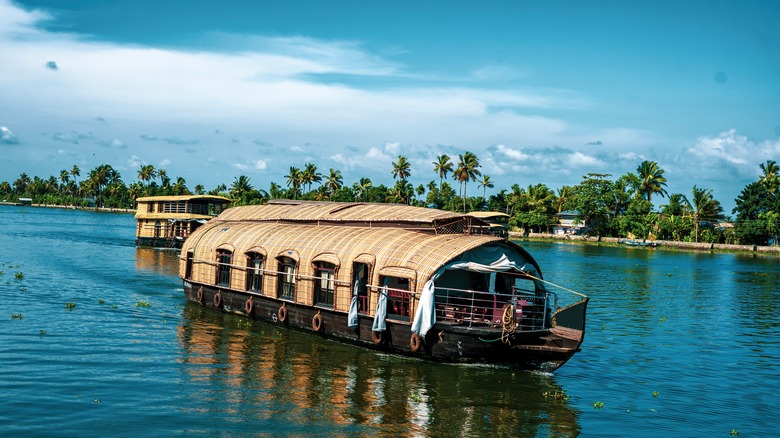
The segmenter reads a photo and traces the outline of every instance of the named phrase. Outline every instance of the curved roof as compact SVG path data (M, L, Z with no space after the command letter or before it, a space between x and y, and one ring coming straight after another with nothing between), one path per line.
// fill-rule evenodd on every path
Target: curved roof
M269 258L294 253L300 257L300 263L306 263L325 258L331 261L338 260L344 267L358 259L364 259L367 253L375 257L375 266L380 269L389 268L411 269L416 272L418 288L440 267L464 253L477 247L491 245L501 246L538 268L532 257L518 245L500 238L485 236L472 236L460 234L431 234L396 228L384 227L372 228L334 225L319 225L248 221L225 221L218 218L199 228L184 242L182 253L192 251L195 259L212 260L217 248L232 248L236 255L262 248Z
M465 215L448 211L397 204L359 203L324 202L290 201L271 201L264 205L255 205L229 209L220 214L219 219L227 221L243 220L258 221L287 221L310 222L317 221L340 222L396 222L426 224L432 224L463 220Z
M173 201L190 201L197 200L214 201L233 202L229 199L221 196L211 195L173 195L171 196L156 196L140 197L136 199L136 202Z

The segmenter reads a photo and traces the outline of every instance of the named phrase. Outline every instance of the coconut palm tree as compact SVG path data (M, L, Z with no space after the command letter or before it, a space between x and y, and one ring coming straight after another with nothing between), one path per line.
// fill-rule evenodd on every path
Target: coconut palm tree
M317 166L312 163L307 163L304 168L301 172L301 179L302 183L308 185L307 191L311 191L311 186L313 182L322 182L322 175L317 172Z
M434 170L440 177L440 181L439 188L441 191L441 186L448 173L453 172L453 164L450 158L446 153L441 155L437 156L437 161L432 162L434 165Z
M138 179L144 183L148 186L148 184L151 180L155 179L157 175L157 171L155 169L153 165L142 165L138 171Z
M470 152L466 152L465 154L459 154L459 162L453 174L453 178L457 180L462 187L461 191L463 199L463 211L466 212L466 186L469 181L476 181L477 177L481 176L481 172L478 170L480 166L477 156Z
M329 171L329 176L323 184L327 192L329 197L333 197L343 185L343 178L340 170L335 170L331 168Z
M393 163L393 167L392 174L394 178L401 181L405 181L411 176L410 167L411 166L406 157L399 155L396 162Z
M699 230L699 226L703 219L709 219L713 220L721 218L723 213L723 209L719 201L715 200L710 189L705 189L694 186L692 192L692 202L685 198L684 199L687 208L692 212L695 225L695 240L698 244Z
M247 194L254 189L250 183L250 178L245 175L239 175L241 176L235 177L234 181L231 185L229 193L231 197L235 199L239 202L243 202Z
M354 183L353 186L356 196L358 200L362 201L367 191L372 187L372 183L370 179L365 177L361 177L359 181Z
M286 178L286 184L291 190L294 199L296 199L299 192L299 187L301 183L301 177L302 171L296 167L292 166L289 168L289 172Z
M74 182L78 183L76 179L76 177L80 176L80 170L78 166L76 165L75 164L70 172L70 173L74 178Z
M486 189L489 188L494 188L494 183L491 181L489 176L485 174L486 175L482 175L482 179L479 181L478 187L482 187L483 189L483 202L485 202L486 194Z
M193 190L196 195L203 195L205 192L205 187L201 184L197 184L194 188Z
M765 185L770 192L771 193L775 193L780 185L780 178L778 175L780 168L774 160L767 160L766 163L758 164L763 173L759 177L759 182Z
M667 196L667 191L662 187L666 185L667 180L663 175L665 171L659 167L657 162L645 160L637 167L637 173L641 181L639 191L648 201L651 201L651 197L656 193L663 197Z

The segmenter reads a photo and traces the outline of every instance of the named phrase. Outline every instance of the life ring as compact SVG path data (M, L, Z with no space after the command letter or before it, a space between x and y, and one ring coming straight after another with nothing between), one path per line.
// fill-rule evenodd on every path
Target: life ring
M278 310L277 314L278 318L279 321L283 323L286 321L287 317L287 310L286 308L283 304Z
M423 341L421 336L416 333L413 333L410 339L410 346L411 350L413 353L417 353L422 347Z
M321 314L319 312L313 316L312 321L312 328L315 332L319 333L323 328L323 322Z
M376 344L378 345L382 343L384 339L384 332L380 331L372 331L371 333L372 341Z
M202 304L203 302L203 288L202 286L198 289L197 294L197 301Z
M253 311L254 306L253 297L250 297L245 303L245 313L249 315L251 315Z
M219 291L214 295L213 300L214 307L219 308L221 307L222 301L221 295Z

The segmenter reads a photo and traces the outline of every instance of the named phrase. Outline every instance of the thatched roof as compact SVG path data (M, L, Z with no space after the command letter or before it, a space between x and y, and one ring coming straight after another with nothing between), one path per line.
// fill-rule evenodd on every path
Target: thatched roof
M136 199L136 202L154 202L177 201L196 201L233 202L229 199L221 196L211 195L174 195L170 196L156 196L140 197Z
M316 202L275 200L264 205L246 206L226 210L219 216L219 220L230 221L270 221L283 222L320 223L325 222L368 226L393 225L400 226L429 228L460 223L464 225L473 223L480 220L459 213L427 208L396 204Z

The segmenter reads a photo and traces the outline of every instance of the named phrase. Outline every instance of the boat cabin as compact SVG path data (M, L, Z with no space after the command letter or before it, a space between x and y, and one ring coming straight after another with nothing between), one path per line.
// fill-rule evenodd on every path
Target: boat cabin
M468 213L468 215L479 219L487 223L487 227L478 227L475 229L475 233L488 234L504 238L508 238L509 234L509 219L511 216L503 212L487 211L477 211Z
M220 214L231 202L228 198L208 195L183 195L179 196L160 196L144 197L136 199L137 209L135 216L137 222L136 237L136 246L145 246L171 248L181 248L182 242L194 231L209 220Z

